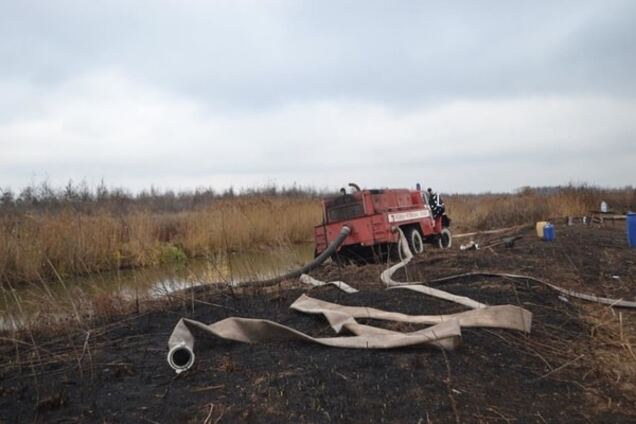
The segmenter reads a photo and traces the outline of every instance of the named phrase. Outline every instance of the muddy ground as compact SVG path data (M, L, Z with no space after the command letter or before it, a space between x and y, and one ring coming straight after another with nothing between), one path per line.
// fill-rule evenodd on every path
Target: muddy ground
M413 348L382 351L335 349L297 342L252 345L214 340L197 340L195 367L179 376L166 363L168 336L180 317L187 316L207 323L231 316L271 319L315 336L331 336L333 332L323 319L291 311L288 306L304 291L314 297L347 305L363 305L412 314L432 314L462 311L464 307L402 290L385 291L378 280L383 265L341 267L329 264L312 273L317 278L343 280L362 291L349 295L331 287L308 290L291 281L265 291L216 289L196 299L175 297L142 306L142 312L105 319L81 330L74 328L52 334L3 334L0 349L0 422L137 422L160 423L193 422L219 423L226 422L411 422L634 422L636 418L636 311L603 307L560 297L549 289L527 281L488 277L467 277L439 285L446 290L491 304L516 304L534 313L532 333L528 335L508 330L462 329L462 346L452 353L429 348ZM604 296L636 300L636 250L627 250L623 225L602 227L558 226L555 242L540 242L527 230L513 248L498 246L471 251L429 249L395 279L421 281L472 271L500 271L539 277L568 288ZM418 327L371 321L372 325L412 332ZM500 237L475 237L483 245Z

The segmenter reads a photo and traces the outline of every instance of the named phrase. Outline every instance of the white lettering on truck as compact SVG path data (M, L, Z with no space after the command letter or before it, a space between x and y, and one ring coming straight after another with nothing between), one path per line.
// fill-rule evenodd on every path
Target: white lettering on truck
M421 210L410 211L395 213L388 214L388 219L389 223L395 223L410 220L416 219L425 218L430 216L430 212L426 208Z

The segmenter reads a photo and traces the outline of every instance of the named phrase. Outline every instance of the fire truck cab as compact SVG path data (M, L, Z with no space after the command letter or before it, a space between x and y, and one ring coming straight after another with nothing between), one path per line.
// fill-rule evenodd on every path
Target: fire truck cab
M321 225L315 226L315 254L320 255L339 234L342 226L346 225L352 230L336 252L337 258L345 258L357 261L369 261L375 259L384 259L390 255L398 254L399 228L403 231L414 254L423 253L425 243L435 244L441 248L449 248L453 240L449 229L450 219L444 214L434 218L428 202L427 193L418 190L402 189L360 189L356 184L349 184L355 190L347 194L343 188L340 195L324 199L322 203L323 216Z

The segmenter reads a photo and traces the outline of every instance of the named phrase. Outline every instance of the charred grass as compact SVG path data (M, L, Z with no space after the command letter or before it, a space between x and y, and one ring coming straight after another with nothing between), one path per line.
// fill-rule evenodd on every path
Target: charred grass
M636 391L634 387L636 327L634 312L560 298L552 291L529 280L513 280L497 277L467 277L438 285L447 291L492 304L517 304L533 312L533 329L530 335L505 330L465 329L461 348L447 354L434 349L404 349L385 351L332 349L301 343L276 343L252 345L207 339L198 340L195 349L197 360L193 369L178 376L166 365L166 342L173 327L183 315L209 323L230 316L268 318L315 336L332 336L332 331L322 319L290 311L289 306L304 290L291 281L265 290L213 286L207 293L176 293L159 300L143 302L131 309L111 310L108 302L102 314L80 324L72 321L55 331L36 329L4 334L0 350L0 411L6 422L96 421L107 422L506 422L634 422ZM499 247L468 252L431 250L419 257L399 280L424 281L472 270L514 272L544 278L562 286L602 295L633 299L636 294L634 253L624 247L623 228L609 227L557 226L557 241L543 244L526 232L513 248ZM411 314L432 314L456 312L462 308L452 304L398 290L384 291L377 279L383 265L339 267L331 263L313 273L318 279L342 280L361 289L357 295L346 294L330 287L311 290L311 296L342 304L374 307ZM374 320L370 325L391 326ZM599 260L589 260L588 253Z
M498 281L485 288L480 282L449 284L447 290L495 304L513 302L531 310L534 315L533 334L527 335L501 330L465 329L461 348L448 354L434 349L404 349L389 351L331 349L300 343L278 343L251 345L206 339L196 341L197 362L191 371L178 376L165 363L166 341L175 322L184 315L209 323L231 315L271 319L316 336L329 336L332 332L322 320L290 311L289 306L303 290L293 288L235 294L226 291L206 294L195 306L187 299L166 299L144 311L57 336L34 333L30 339L4 345L0 402L2 417L9 422L93 421L108 422L200 422L211 416L210 422L543 422L583 422L596 421L629 422L633 415L629 397L612 383L595 356L593 325L581 317L577 306L562 302L545 289L529 285L514 286ZM457 311L456 306L398 291L384 291L378 284L365 286L359 294L349 296L329 288L313 290L311 296L343 304L371 306L408 313L431 314ZM351 277L347 269L340 276ZM376 320L373 325L387 326Z

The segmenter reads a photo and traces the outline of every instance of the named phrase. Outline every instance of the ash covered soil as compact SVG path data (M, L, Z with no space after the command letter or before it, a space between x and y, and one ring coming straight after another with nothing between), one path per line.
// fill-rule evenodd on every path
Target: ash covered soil
M533 312L532 334L482 328L462 329L462 345L451 353L427 347L389 350L354 350L331 348L298 342L251 345L199 337L195 345L196 363L190 371L176 375L166 362L168 336L181 316L209 323L231 316L270 319L317 337L334 335L324 319L291 311L288 306L302 294L346 305L367 306L410 314L454 313L466 308L405 290L384 290L378 278L385 265L347 266L326 265L311 274L322 280L342 280L362 291L349 295L329 286L310 290L290 281L264 290L245 289L240 292L218 288L192 298L175 296L146 306L146 311L101 320L84 329L59 330L54 334L19 334L4 334L0 351L0 422L138 422L161 423L188 422L413 422L634 422L636 393L636 313L561 298L553 291L530 281L472 276L433 286L490 304L517 304ZM602 227L557 226L557 240L549 243L537 240L528 230L512 249L499 246L471 251L429 249L393 278L402 281L423 281L473 271L497 271L540 277L563 287L609 297L636 299L636 250L627 250L623 225ZM368 320L358 321L401 331L414 331L417 326ZM476 235L475 240L484 245L490 240Z

